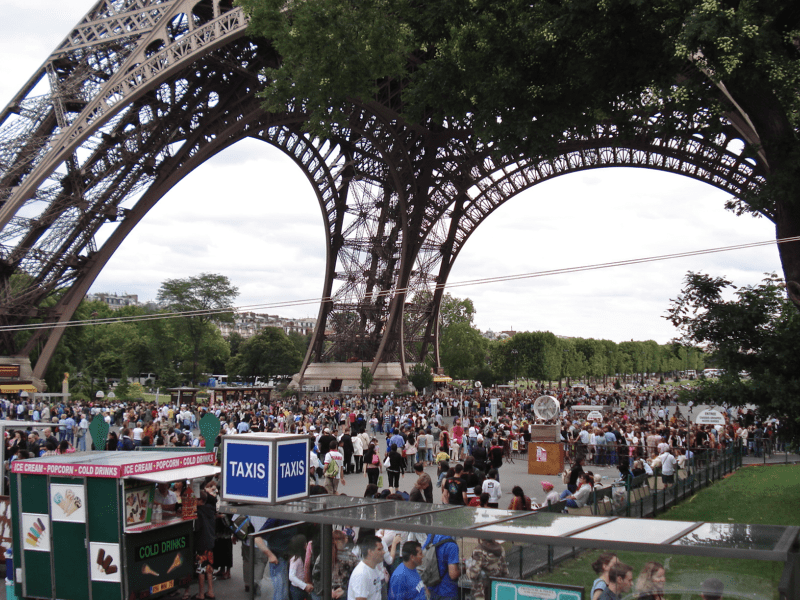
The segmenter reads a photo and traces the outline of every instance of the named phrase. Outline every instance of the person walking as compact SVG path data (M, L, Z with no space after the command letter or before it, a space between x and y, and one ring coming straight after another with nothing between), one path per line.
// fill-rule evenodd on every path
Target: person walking
M338 443L335 439L330 442L329 450L325 456L324 461L323 472L325 479L325 487L329 494L337 495L339 482L343 485L346 485L345 477L343 467L344 461L344 457L338 450Z
M363 558L353 570L349 580L347 595L347 600L381 600L383 577L383 571L378 569L378 565L383 562L384 548L379 537L372 535L365 537L361 544Z
M420 543L412 540L404 543L401 550L402 562L393 572L389 582L388 593L388 600L427 600L425 587L417 570L422 564L424 555Z

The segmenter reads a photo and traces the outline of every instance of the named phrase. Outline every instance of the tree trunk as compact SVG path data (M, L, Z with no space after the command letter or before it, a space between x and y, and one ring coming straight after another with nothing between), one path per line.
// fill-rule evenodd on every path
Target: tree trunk
M778 249L785 280L791 301L800 309L800 241L791 242L778 244ZM800 202L787 206L785 202L776 207L775 222L777 239L800 236Z

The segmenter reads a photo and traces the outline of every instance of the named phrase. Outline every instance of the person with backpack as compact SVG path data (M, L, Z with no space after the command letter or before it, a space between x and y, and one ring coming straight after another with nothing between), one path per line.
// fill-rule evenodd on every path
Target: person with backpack
M429 534L423 546L424 553L421 574L422 581L428 589L431 600L458 600L459 596L458 580L461 574L459 550L458 545L451 536Z
M365 471L365 475L368 479L368 484L373 484L377 486L380 474L381 474L383 464L374 443L370 443L364 455Z
M122 435L118 442L116 450L127 451L133 451L135 448L134 442L130 437L130 429L125 427L122 431Z
M338 487L340 480L342 485L346 485L343 469L344 457L338 450L338 443L335 439L330 442L329 450L325 456L324 463L323 473L325 480L324 485L329 494L337 494Z
M402 562L391 575L388 590L388 600L427 600L424 584L417 570L422 564L424 557L421 546L418 541L406 541L402 547Z

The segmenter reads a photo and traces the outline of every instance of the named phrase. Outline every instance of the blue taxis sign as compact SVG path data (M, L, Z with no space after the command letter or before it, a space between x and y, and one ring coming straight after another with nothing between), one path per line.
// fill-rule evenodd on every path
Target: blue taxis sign
M309 437L300 435L292 435L258 433L222 437L223 465L221 487L221 496L223 500L237 502L248 502L272 504L307 497L309 493L308 452Z

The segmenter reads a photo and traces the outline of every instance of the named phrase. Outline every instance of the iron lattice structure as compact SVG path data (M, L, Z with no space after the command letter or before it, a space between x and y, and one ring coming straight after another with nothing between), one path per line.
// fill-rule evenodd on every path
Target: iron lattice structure
M303 365L328 360L371 359L373 370L382 362L416 360L433 349L437 366L439 309L445 284L457 256L474 230L499 206L522 191L550 178L586 169L613 166L636 166L678 173L704 181L738 197L764 184L762 164L740 153L749 132L733 118L709 135L692 115L677 115L683 126L667 140L653 134L653 117L643 117L624 140L613 126L598 127L592 136L563 139L557 158L497 157L474 140L469 131L405 124L393 110L400 91L388 83L380 100L350 107L349 124L323 140L302 133L303 112L264 113L255 95L269 83L259 73L263 67L277 65L277 56L267 42L246 36L247 18L230 0L99 0L0 114L0 325L18 325L36 319L55 324L68 321L105 264L132 229L175 184L209 158L245 137L258 138L282 150L305 172L316 192L326 228L327 260L318 325ZM38 329L23 347L16 347L13 332L1 334L2 354L28 356L38 343L42 348L33 375L42 378L64 328ZM59 289L56 303L45 307L43 300Z

